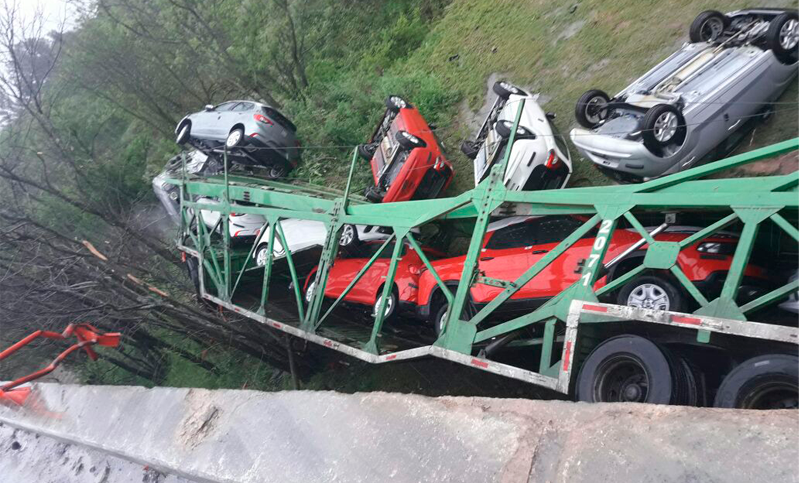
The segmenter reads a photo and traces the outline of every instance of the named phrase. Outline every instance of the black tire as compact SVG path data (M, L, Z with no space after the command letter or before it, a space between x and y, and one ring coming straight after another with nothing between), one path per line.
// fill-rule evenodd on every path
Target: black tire
M576 397L579 401L590 402L638 402L656 404L690 404L689 382L682 366L669 351L642 337L633 335L622 335L604 341L595 348L581 366L576 383Z
M653 154L660 155L664 147L671 145L681 145L685 139L686 135L686 123L684 118L680 111L674 106L666 104L659 104L649 109L644 117L642 129L642 137L644 144Z
M176 139L176 144L183 145L187 143L190 139L191 123L185 120L179 127Z
M510 137L513 125L512 121L505 120L501 120L496 123L494 127L495 130L501 138L506 139ZM515 139L531 138L535 138L534 134L526 128L518 124Z
M383 197L375 186L370 186L365 189L364 195L367 200L373 203L382 203Z
M406 131L399 131L395 133L395 138L402 148L409 150L416 148L424 147L427 145L425 141L418 137Z
M389 299L387 303L386 312L383 321L385 323L389 322L395 319L397 312L398 297L396 289L393 289L390 293ZM379 302L382 296L383 289L383 285L379 288L376 300L372 308L371 315L374 318L376 315Z
M276 180L284 177L288 174L288 170L286 165L280 164L274 164L269 167L268 172L267 178L271 180Z
M798 16L797 12L785 12L775 18L771 21L765 37L767 46L774 54L778 60L785 64L792 64L798 61L798 40L797 36L798 26ZM793 31L793 35L792 33L785 30Z
M244 132L242 128L237 127L231 130L225 142L225 146L230 149L230 148L234 148L242 145L244 140Z
M360 157L370 162L376 152L377 146L376 142L371 144L359 144L357 147L357 151Z
M386 98L385 103L387 109L395 113L399 112L400 109L412 107L411 104L404 100L401 96L391 95Z
M339 241L339 246L343 248L351 248L359 244L359 240L358 233L355 225L347 224L343 226Z
M715 396L714 406L722 408L758 409L781 409L798 407L798 357L793 355L777 354L772 354L752 358L741 363L725 377Z
M472 141L463 141L461 144L460 149L464 155L465 155L470 159L475 159L479 152L480 147L476 143Z
M504 81L499 81L494 83L492 87L493 92L503 99L507 99L511 95L522 95L524 96L528 94L522 89L514 85Z
M449 303L445 301L439 305L436 311L431 320L431 323L434 329L434 332L437 338L441 335L441 330L443 326L444 317L446 317L449 306Z
M576 104L575 111L575 117L578 124L588 129L592 129L596 127L608 118L610 106L610 97L602 90L593 89L585 92L579 99Z
M653 275L642 275L635 278L623 286L620 290L617 297L617 304L622 305L626 305L678 312L683 312L686 307L686 301L682 292L676 287L672 281L661 276ZM640 304L630 303L630 297L639 298L634 292L638 290L645 297ZM661 295L666 296L666 305L663 303ZM647 293L651 287L655 287L654 292Z
M730 19L721 12L713 10L709 10L700 13L691 24L689 31L690 40L694 43L701 42L713 42L720 38L723 32L730 25Z
M257 248L254 257L257 267L262 267L266 264L266 260L268 253L268 243L261 243ZM262 256L263 251L263 262L258 261Z

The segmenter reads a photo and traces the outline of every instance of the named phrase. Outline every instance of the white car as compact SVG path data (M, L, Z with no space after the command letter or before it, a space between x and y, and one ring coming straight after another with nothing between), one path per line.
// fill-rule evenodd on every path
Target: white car
M531 95L520 88L501 80L493 85L493 90L498 96L475 138L462 143L461 148L462 152L474 161L474 178L476 186L487 176L492 165L502 159L521 100L525 101L506 170L502 179L508 190L522 191L563 188L567 183L572 172L572 165L569 151L564 138L556 128L552 121L556 116L543 111L537 101L539 95Z
M231 213L228 223L231 238L239 240L249 237L255 237L259 234L266 224L266 220L263 216L253 214ZM215 229L220 219L221 213L217 211L203 210L199 210L204 223L208 229ZM220 202L211 198L197 198L196 203L215 205Z
M327 235L327 230L324 223L318 221L297 219L284 219L279 222L283 231L289 249L292 255L315 248L320 248L324 245ZM375 240L384 240L390 236L391 231L386 231L377 226L351 225L345 225L340 236L339 245L343 248L354 248L359 242ZM272 227L268 225L259 238L256 250L253 256L258 266L265 266L268 254L268 243ZM286 253L279 236L276 232L273 249L273 259L277 260L285 257Z

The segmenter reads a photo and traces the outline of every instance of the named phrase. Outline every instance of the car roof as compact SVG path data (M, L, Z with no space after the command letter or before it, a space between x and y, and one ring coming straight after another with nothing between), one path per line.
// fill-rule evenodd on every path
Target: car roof
M240 99L238 100L231 100L225 101L217 105L219 105L229 103L238 103L243 102L252 103L260 107L266 107L270 108L272 107L268 105L257 101L251 100L246 100Z

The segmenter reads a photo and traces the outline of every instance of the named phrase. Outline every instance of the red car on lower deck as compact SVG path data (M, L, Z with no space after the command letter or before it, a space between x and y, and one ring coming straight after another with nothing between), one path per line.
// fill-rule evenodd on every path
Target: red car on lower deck
M450 162L446 160L434 134L418 109L398 96L390 96L386 101L387 108L384 116L368 143L359 146L358 151L361 156L370 161L374 185L366 187L365 197L372 202L392 202L435 198L449 185L453 177L453 168Z
M395 287L387 303L386 312L386 319L401 311L415 311L417 299L417 291L419 276L426 267L414 249L406 242L402 249L395 276ZM344 301L357 304L371 306L373 315L376 313L391 259L394 243L389 243L383 249L377 259L345 297ZM339 297L372 256L376 254L383 244L383 240L363 243L359 248L360 252L357 257L336 258L331 268L325 290L325 297L334 299ZM310 301L315 286L316 268L306 277L305 290L306 303ZM426 247L421 247L429 261L443 257L442 253Z
M584 223L572 216L518 216L506 218L490 224L483 241L478 264L478 272L486 277L508 281L514 281ZM596 233L596 227L573 245L512 296L501 308L508 309L532 309L557 295L580 278L583 267L591 252ZM735 234L718 233L681 250L677 258L677 264L686 277L708 297L717 294L730 267L738 238ZM684 311L690 298L667 271L646 271L636 277L618 290L616 303L663 310ZM446 310L442 308L445 299L432 275L426 272L420 276L417 303L419 317L437 323ZM633 229L616 229L610 241L604 263L614 259L640 240L641 236ZM437 260L431 264L444 282L454 287L461 277L465 256ZM599 288L612 279L641 264L645 245L611 267L594 287ZM496 297L503 289L492 285L476 284L470 289L470 301L478 306L486 304ZM671 227L653 238L658 241L679 242L700 229L692 227ZM765 270L750 263L744 273L746 283L751 282L750 289L769 283Z

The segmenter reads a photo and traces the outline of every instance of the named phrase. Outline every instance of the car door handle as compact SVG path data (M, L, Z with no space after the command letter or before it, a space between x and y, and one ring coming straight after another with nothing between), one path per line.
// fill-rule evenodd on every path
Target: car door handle
M547 250L542 249L540 250L534 250L530 253L533 254L539 254L546 253L549 251Z
M482 257L478 260L483 261L487 261L492 260L495 258L493 257Z
M728 128L728 131L732 130L738 126L741 123L742 119L740 119L735 122L737 123L735 123Z

